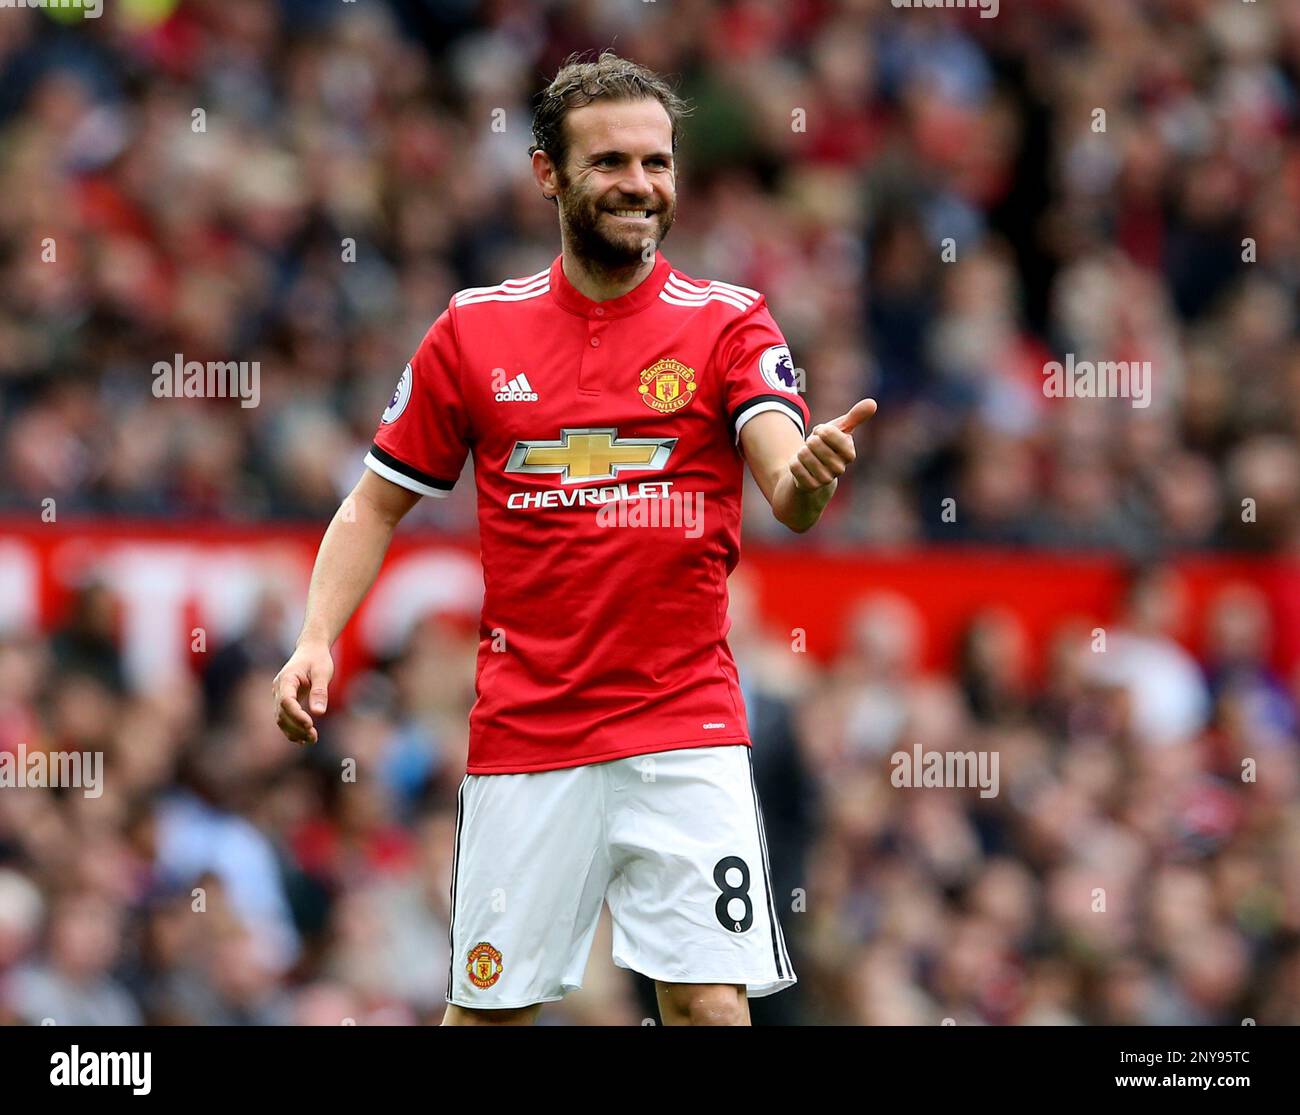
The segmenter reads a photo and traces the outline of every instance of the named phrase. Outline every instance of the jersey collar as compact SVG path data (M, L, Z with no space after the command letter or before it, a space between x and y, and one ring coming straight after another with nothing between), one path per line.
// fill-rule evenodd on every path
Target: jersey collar
M554 299L565 309L580 316L601 320L627 316L645 308L658 297L671 270L671 264L661 253L656 252L655 264L651 272L634 288L618 298L602 301L594 301L583 294L569 282L563 271L562 256L557 256L550 268L550 291Z

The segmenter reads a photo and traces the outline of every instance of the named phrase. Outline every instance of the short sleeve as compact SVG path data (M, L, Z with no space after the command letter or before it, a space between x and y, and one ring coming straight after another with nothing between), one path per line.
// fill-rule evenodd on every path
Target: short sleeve
M734 436L738 441L742 427L756 415L768 411L777 411L786 414L805 437L810 421L809 411L799 393L801 373L795 366L789 348L762 298L748 312L727 327L718 345L724 384L726 410Z
M459 361L451 307L434 322L405 368L381 418L379 427L364 462L371 470L398 485L427 496L446 497L461 473L469 448L467 413L459 376Z

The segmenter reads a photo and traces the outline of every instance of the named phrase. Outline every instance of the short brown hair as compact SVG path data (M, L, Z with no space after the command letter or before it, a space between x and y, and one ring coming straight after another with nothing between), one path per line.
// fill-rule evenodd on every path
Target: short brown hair
M529 148L530 157L537 150L545 151L562 176L567 160L569 141L564 126L564 119L569 111L599 100L628 100L655 99L665 108L671 124L673 153L677 150L680 120L691 113L690 105L678 96L668 81L645 67L605 50L593 61L584 61L581 52L570 55L539 98L533 120L534 143Z

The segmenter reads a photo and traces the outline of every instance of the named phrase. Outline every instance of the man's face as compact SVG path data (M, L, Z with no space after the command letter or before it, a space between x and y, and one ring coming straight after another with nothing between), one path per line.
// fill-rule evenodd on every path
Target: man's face
M671 228L675 215L675 170L672 149L672 128L667 112L656 99L629 101L598 101L567 113L564 124L570 142L566 167L557 168L557 199L567 243L581 257L608 267L625 266L650 257Z

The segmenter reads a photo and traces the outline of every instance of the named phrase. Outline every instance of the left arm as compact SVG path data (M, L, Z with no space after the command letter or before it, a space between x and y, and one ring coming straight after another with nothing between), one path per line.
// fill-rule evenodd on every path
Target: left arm
M874 399L862 399L847 414L815 427L804 440L792 422L781 413L771 411L756 415L742 427L740 435L741 448L750 469L778 521L796 533L803 533L815 525L836 489L839 478L855 460L856 454L852 433L856 426L874 414L877 408Z

